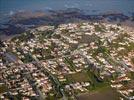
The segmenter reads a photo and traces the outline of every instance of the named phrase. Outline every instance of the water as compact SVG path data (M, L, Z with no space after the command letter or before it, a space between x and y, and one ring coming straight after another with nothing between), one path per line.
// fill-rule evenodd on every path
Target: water
M8 16L13 14L18 11L24 11L28 10L32 11L41 10L50 10L48 9L55 10L59 10L69 8L78 8L85 11L88 14L95 14L102 13L110 11L123 12L121 13L129 14L134 12L134 0L0 0L0 20L7 17Z

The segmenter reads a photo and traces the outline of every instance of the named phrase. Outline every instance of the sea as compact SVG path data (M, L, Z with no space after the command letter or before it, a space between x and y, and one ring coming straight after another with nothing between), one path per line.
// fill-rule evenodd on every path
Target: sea
M134 11L134 0L0 0L0 21L1 21L6 18L10 16L19 11L27 11L27 10L31 11L35 11L42 10L40 11L53 10L61 10L69 8L77 8L83 10L85 13L90 14L94 14L110 12L120 12L129 15L133 13Z

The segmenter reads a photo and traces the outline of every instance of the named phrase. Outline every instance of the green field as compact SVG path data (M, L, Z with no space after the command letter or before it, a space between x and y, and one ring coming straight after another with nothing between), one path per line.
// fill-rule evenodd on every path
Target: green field
M0 94L6 92L7 91L7 87L3 84L0 84Z
M66 75L67 80L70 82L79 82L90 81L90 78L86 72L78 72L78 73Z

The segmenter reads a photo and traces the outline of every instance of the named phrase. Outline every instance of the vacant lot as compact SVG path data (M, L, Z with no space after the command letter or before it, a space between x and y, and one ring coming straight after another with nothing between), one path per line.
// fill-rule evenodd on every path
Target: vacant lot
M67 78L69 82L80 82L89 81L90 79L87 73L85 72L78 72L78 73L67 75L66 74L66 78Z
M77 96L78 100L119 100L119 94L114 90L110 88L108 88L106 89L102 91L103 90L92 92L94 93L87 93L81 94Z

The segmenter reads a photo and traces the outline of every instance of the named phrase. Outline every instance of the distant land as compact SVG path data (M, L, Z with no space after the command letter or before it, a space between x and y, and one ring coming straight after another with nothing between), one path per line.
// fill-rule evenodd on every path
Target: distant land
M5 23L0 25L0 37L3 38L3 34L5 38L5 36L10 36L22 33L27 30L31 29L32 28L38 27L42 25L54 25L56 26L60 24L72 22L85 21L89 21L100 22L100 21L104 22L117 23L127 25L131 27L133 27L134 25L134 14L133 14L130 16L124 14L119 12L107 12L102 14L90 15L85 14L82 10L75 8L69 8L65 10L59 10L53 11L55 10L49 10L48 12L40 11L28 11L18 12L9 17L9 21Z
M38 0L38 2L35 0L29 0L31 1L26 0L20 1L22 0L0 0L0 38L4 39L3 38L3 35L7 37L13 35L22 33L27 30L33 28L37 27L41 25L57 25L63 23L73 22L82 21L101 21L118 23L121 22L121 23L129 26L133 26L134 16L134 0Z

